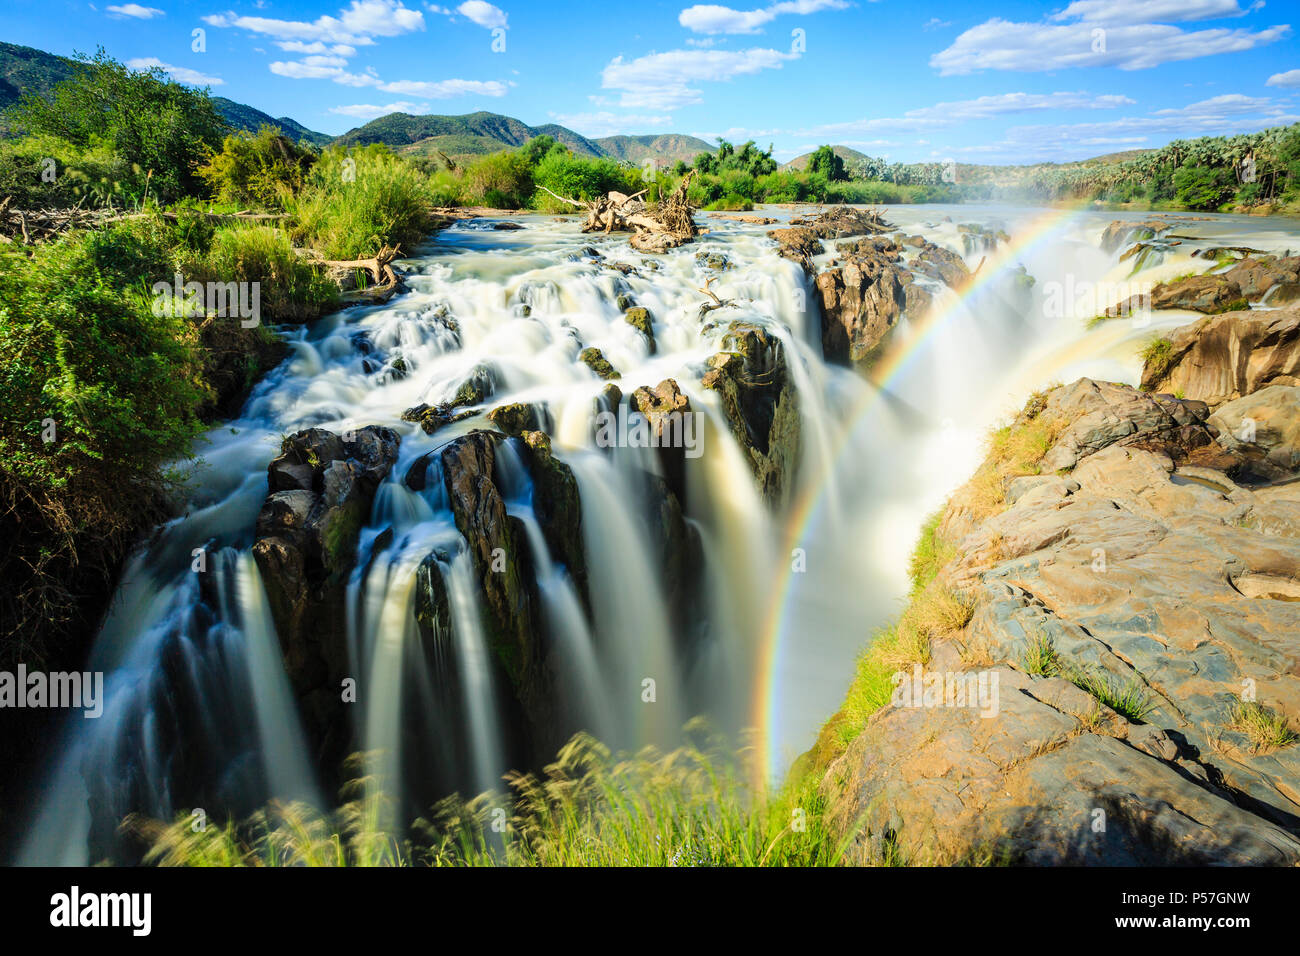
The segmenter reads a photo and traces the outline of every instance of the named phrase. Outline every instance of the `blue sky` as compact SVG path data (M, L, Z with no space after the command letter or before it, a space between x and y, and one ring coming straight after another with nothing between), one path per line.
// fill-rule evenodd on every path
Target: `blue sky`
M0 38L66 55L102 44L114 57L137 66L160 65L178 79L333 135L391 111L456 114L482 110L504 113L534 125L557 121L591 137L620 133L676 132L773 144L783 160L829 141L901 161L1031 162L1072 160L1124 149L1157 146L1178 137L1246 131L1300 120L1300 4L1290 0L1078 0L1057 4L939 0L780 0L772 3L604 2L444 0L138 0L4 0Z

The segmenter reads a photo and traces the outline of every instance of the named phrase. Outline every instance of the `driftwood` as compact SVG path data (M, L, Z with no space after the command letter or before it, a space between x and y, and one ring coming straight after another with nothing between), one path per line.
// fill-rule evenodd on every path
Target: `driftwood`
M660 201L653 209L641 199L645 190L629 196L613 190L605 196L590 202L577 200L557 194L545 187L540 187L556 199L586 211L587 215L582 228L583 233L599 232L607 235L615 231L634 233L630 241L633 247L646 252L662 252L692 240L698 233L693 217L694 209L687 200L687 189L695 170L690 170L670 196Z
M114 223L145 218L156 215L171 221L179 219L180 215L173 212L150 213L146 212L127 213L112 209L82 209L80 205L68 208L25 210L10 208L13 197L5 197L0 203L0 240L16 241L20 239L24 245L51 240L72 229L100 228ZM284 214L266 214L242 211L234 213L201 213L211 222L245 222L249 223L282 221L288 217Z
M714 292L710 288L716 277L711 277L706 280L704 288L698 289L698 291L710 297L712 301L703 303L700 308L698 314L698 319L702 320L709 312L719 309L734 305L733 300L727 299L722 299Z

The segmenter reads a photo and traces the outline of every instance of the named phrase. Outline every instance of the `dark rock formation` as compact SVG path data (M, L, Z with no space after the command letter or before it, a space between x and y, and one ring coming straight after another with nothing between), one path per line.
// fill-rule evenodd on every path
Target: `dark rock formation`
M906 293L902 270L885 259L854 255L841 266L829 269L816 277L816 287L821 300L823 318L822 329L823 354L829 362L867 366L882 349L906 306Z
M703 387L717 392L732 432L748 459L765 500L777 510L784 505L793 483L800 445L800 420L798 394L791 377L782 342L761 326L743 322L732 322L724 339L724 350L709 358L709 368L702 380Z
M317 747L341 756L343 721L338 707L346 663L343 603L345 582L355 563L357 543L377 489L396 461L400 439L390 428L371 426L343 436L316 427L290 435L268 468L269 494L258 517L253 553L261 573L279 639L287 675L303 707L308 731Z

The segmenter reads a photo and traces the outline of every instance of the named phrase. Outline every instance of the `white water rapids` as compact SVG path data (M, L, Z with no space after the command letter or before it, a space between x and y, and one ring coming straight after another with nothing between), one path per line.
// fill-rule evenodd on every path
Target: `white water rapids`
M923 518L975 470L989 426L1018 408L1033 389L1085 376L1133 383L1141 370L1136 348L1155 328L1188 322L1188 313L1162 313L1152 324L1119 319L1087 332L1083 321L1115 300L1068 302L1062 315L1049 304L1053 288L1129 282L1132 265L1098 249L1102 230L1116 213L1064 214L1019 208L914 206L886 212L899 231L965 252L956 222L1006 229L1010 243L964 256L973 270L986 258L973 291L961 297L925 278L942 318L928 336L914 315L896 333L910 356L881 386L822 360L816 295L797 266L780 257L765 227L701 217L710 234L662 257L636 253L621 236L582 236L575 221L527 215L512 232L479 220L448 228L404 263L411 291L383 306L351 309L288 333L293 354L257 386L238 420L214 428L200 446L188 512L165 526L128 566L88 666L105 672L107 704L100 720L70 719L55 747L18 862L86 864L115 816L132 809L166 820L202 799L209 812L246 812L273 797L329 804L306 750L260 575L250 553L255 520L267 491L266 469L285 435L314 425L339 432L379 423L401 434L400 459L376 497L347 592L349 666L363 692L352 718L366 750L380 753L385 778L399 777L412 746L468 754L466 789L496 788L507 767L502 688L492 673L471 560L438 481L417 493L401 483L413 460L474 427L490 427L481 416L428 435L399 416L412 405L447 401L478 365L493 369L497 389L481 411L512 401L544 402L552 416L554 452L578 478L592 608L589 620L564 569L550 560L523 481L506 499L509 512L525 524L544 611L565 663L562 688L593 735L617 747L672 743L684 721L699 713L734 734L761 712L773 714L767 746L779 771L806 747L845 694L858 652L875 628L896 614L907 588L907 560ZM623 392L672 378L705 418L702 457L687 460L688 519L701 535L706 579L692 618L707 621L707 638L689 660L680 658L643 517L629 506L638 469L654 467L650 451L621 448L611 455L591 446L593 402L604 384L577 357L595 345L620 373ZM791 574L786 515L766 508L714 394L699 383L731 320L763 324L783 341L799 394L803 441L793 496L812 495L819 505L794 539L806 555L806 570ZM1155 281L1207 267L1191 250L1227 242L1280 252L1297 243L1284 226L1238 217L1210 217L1177 225L1198 237L1147 261L1136 279ZM413 614L415 569L430 552L438 552L450 603L455 664L423 658ZM652 313L658 350L622 318L621 295ZM203 751L210 777L177 780L175 755L189 747ZM772 599L787 583L769 676L762 671ZM426 734L404 725L403 693L429 703ZM444 669L454 666L463 698L453 712L438 708ZM707 279L713 291L737 306L698 318ZM696 253L725 255L730 268L711 271ZM643 700L644 678L656 681L655 703ZM199 548L207 548L205 572L191 570ZM627 277L605 266L618 261L637 268ZM773 699L759 708L754 697L770 685ZM503 450L500 469L518 468ZM408 374L392 374L399 354Z

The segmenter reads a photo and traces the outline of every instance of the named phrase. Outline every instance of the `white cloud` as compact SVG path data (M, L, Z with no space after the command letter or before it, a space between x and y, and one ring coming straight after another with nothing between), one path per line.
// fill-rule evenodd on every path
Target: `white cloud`
M467 0L457 7L456 11L478 25L487 29L508 28L507 15L503 10L484 0Z
M224 85L224 81L220 77L210 76L188 68L170 65L155 57L128 59L125 65L131 69L144 71L154 68L160 69L167 73L178 82L198 86L219 86Z
M1266 85L1271 86L1289 88L1300 88L1300 69L1296 69L1271 75L1267 81Z
M349 58L357 55L357 49L353 46L342 44L327 45L319 41L308 43L296 40L275 41L277 46L282 50L304 54L323 54L327 53Z
M364 120L368 120L393 113L406 113L416 115L428 113L430 109L427 105L407 102L396 102L383 106L362 104L331 107L328 112Z
M1032 72L1074 67L1114 66L1124 70L1147 69L1164 63L1258 48L1288 36L1291 27L1282 25L1260 30L1216 28L1190 32L1168 25L1147 23L1100 28L1091 23L1064 25L1013 22L995 18L961 33L950 47L932 56L929 63L943 75L958 75L988 69Z
M507 85L497 81L481 81L457 79L450 79L436 82L420 81L398 81L378 84L378 88L386 92L410 95L432 99L442 99L465 95L479 95L497 97L504 96L507 91Z
M134 3L129 3L124 5L112 5L107 7L107 12L116 18L121 18L125 17L143 19L150 19L160 16L165 16L165 11L155 8L147 7Z
M788 14L805 15L825 10L840 10L848 8L851 4L845 0L785 0L763 8L745 11L714 4L697 4L682 10L678 19L681 26L698 33L752 34L760 32L761 27L781 15Z
M423 13L406 7L398 0L352 0L350 6L340 11L338 17L322 16L310 22L243 16L230 12L202 17L203 21L214 27L241 29L285 40L317 41L355 46L374 44L374 37L391 37L424 29Z
M642 115L628 114L620 115L605 111L593 113L565 114L549 113L550 117L556 122L589 137L599 137L628 133L632 131L649 127L662 127L671 124L673 118L669 115Z
M1064 9L1050 18L1055 21L1072 20L1076 19L1091 23L1117 24L1186 22L1242 16L1249 11L1239 7L1237 0L1075 0Z
M701 90L692 87L691 83L727 81L736 76L757 73L765 69L779 68L787 61L798 59L797 54L757 48L743 51L702 50L677 50L646 55L629 61L617 56L602 70L602 88L622 91L619 104L623 108L666 111L701 101Z

